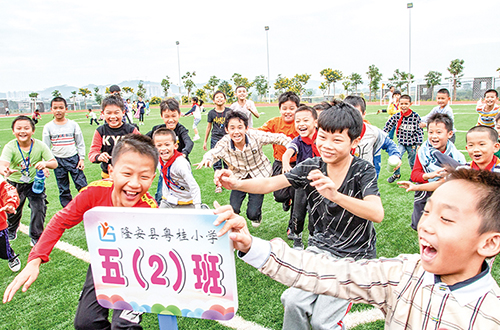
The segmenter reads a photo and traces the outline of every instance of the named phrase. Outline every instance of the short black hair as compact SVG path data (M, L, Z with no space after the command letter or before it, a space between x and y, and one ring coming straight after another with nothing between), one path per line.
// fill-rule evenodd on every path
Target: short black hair
M221 94L224 96L224 99L227 99L225 93L220 90L217 90L213 95L212 99L214 100L216 95Z
M302 112L307 111L311 113L314 119L315 120L316 120L318 116L316 110L313 108L309 106L305 105L301 105L295 110L295 114L299 113L297 112Z
M428 118L427 123L427 129L431 123L443 123L447 131L449 132L453 130L453 121L449 115L442 113L434 113Z
M398 94L396 95L401 95L401 91L397 90L396 89L393 93L393 95Z
M225 127L227 128L228 125L230 120L235 118L243 122L246 129L248 126L248 118L243 112L231 110L227 112L225 118Z
M163 127L158 129L153 133L152 140L154 141L156 136L164 135L165 136L170 136L174 142L175 143L177 143L177 137L174 131Z
M478 132L483 132L488 134L489 139L493 141L494 143L498 142L498 132L492 127L480 125L479 126L475 126L470 129L469 130L466 134L466 140L469 133Z
M351 105L356 108L357 107L359 107L363 115L366 111L366 103L365 99L359 96L349 95L344 100L344 102Z
M54 97L51 101L51 108L54 102L63 102L65 106L65 108L67 108L67 104L66 100L62 97Z
M235 88L235 92L240 88L246 88L244 89L248 91L247 87L243 85L240 85Z
M462 167L454 171L451 171L447 177L447 181L458 180L462 180L474 186L477 192L476 205L476 209L481 220L481 223L478 230L479 234L491 232L500 232L500 218L498 215L498 211L500 208L500 174L486 170L480 170L468 169Z
M31 126L33 131L35 131L35 124L32 119L27 116L23 115L19 115L21 116L17 116L13 121L11 125L12 130L14 130L15 123L19 121L23 121L24 120L29 121L29 122Z
M495 93L495 94L498 99L498 91L494 89L488 89L486 92L485 90L484 97L486 97L486 94L489 93Z
M125 111L125 106L123 100L120 96L114 95L108 95L110 96L106 96L102 102L101 107L102 111L104 111L107 106L111 105L115 105L119 107L122 111Z
M180 110L179 103L176 99L172 98L168 98L161 101L160 106L160 115L161 115L166 111L177 111L180 115Z
M135 152L150 158L154 161L154 171L158 167L159 154L151 138L145 135L129 133L121 137L113 149L112 153L111 162L112 165L115 166L121 156L127 152ZM138 160L139 165L140 164L140 160Z
M322 111L327 109L331 107L331 106L328 102L324 101L322 102L317 104L312 107L317 111Z
M400 101L403 99L408 99L411 104L412 101L411 96L407 94L405 94L400 97Z
M437 93L438 94L446 94L448 98L449 96L450 98L450 95L449 90L445 88L442 88L438 90Z
M199 101L198 97L194 96L192 97L192 101L194 101L196 103L200 102Z
M360 136L363 125L363 120L360 112L351 105L339 100L333 100L333 106L321 112L318 121L318 127L330 133L342 132L346 129L351 142Z
M278 104L279 108L280 108L282 104L288 101L291 101L295 103L298 108L300 105L300 98L296 93L289 91L284 93L283 93L279 96L278 100Z

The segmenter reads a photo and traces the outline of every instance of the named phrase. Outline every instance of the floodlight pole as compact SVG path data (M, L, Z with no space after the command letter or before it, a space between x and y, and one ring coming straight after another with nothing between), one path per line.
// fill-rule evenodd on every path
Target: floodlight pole
M178 62L178 70L179 84L178 89L179 87L179 94L181 94L181 78L180 67L180 63L179 46L179 41L176 41L177 48ZM182 101L182 97L180 95L180 97Z
M269 60L269 51L268 36L269 26L265 26L266 35L267 53L267 64L268 74L267 78L268 82L268 103L270 103L270 77Z
M413 3L407 3L407 7L409 10L409 74L411 74L411 10L413 7Z

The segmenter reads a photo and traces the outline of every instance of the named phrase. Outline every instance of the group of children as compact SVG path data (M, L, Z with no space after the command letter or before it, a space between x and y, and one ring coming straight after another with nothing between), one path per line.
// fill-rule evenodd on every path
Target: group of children
M281 297L285 310L283 329L343 329L342 320L353 302L363 302L380 307L386 316L386 326L397 328L492 328L500 326L497 309L500 305L500 290L491 276L486 260L500 252L500 219L496 214L500 206L500 168L498 134L493 127L477 126L467 132L467 150L472 160L469 164L453 144L454 124L448 108L449 92L438 91L438 105L423 121L411 108L411 98L405 94L398 99L397 110L382 130L365 121L366 102L357 96L312 107L301 104L298 96L288 91L278 98L280 114L257 129L250 129L251 117L260 115L246 97L246 87L240 86L235 90L239 100L229 108L225 108L226 96L218 90L213 96L215 108L208 113L208 125L203 147L206 151L208 137L211 132L211 147L197 167L214 166L216 190L231 189L230 205L217 208L218 222L227 221L219 235L232 229L230 236L243 259L264 273L291 287ZM103 180L87 184L83 171L84 145L78 124L64 117L67 108L65 100L57 97L51 103L54 120L44 128L43 142L32 138L35 127L29 117L18 116L11 125L16 139L5 146L0 157L0 171L8 180L0 183L1 215L9 211L8 227L0 232L1 257L8 260L12 270L20 270L19 260L8 241L15 238L24 200L28 197L32 211L30 234L33 246L27 265L6 289L3 302L9 302L21 285L25 292L38 276L40 264L48 261L50 252L65 230L81 222L84 212L95 206L204 208L199 187L192 174L188 156L194 146L187 129L178 122L181 114L178 102L173 99L162 100L159 111L164 123L156 126L144 136L132 125L123 122L125 104L118 95L106 97L101 105L105 123L96 129L88 157L92 163L101 163ZM376 234L373 224L383 221L384 212L377 184L381 161L381 148L399 159L390 182L399 179L402 153L407 152L412 172L410 181L397 182L400 186L416 193L411 226L418 231L421 254L376 260ZM271 192L290 214L287 236L293 240L293 250L280 239L266 242L250 235L244 218L238 216L243 201L248 193L247 217L255 228L261 224L263 195ZM97 305L90 266L75 317L76 329L109 327L108 310ZM62 207L43 231L46 195L32 192L36 170L55 169ZM140 328L140 313L114 310L112 324L124 328ZM306 214L309 214L309 238L307 250L303 250L302 235ZM498 97L491 103L489 90L482 111L491 118ZM156 168L160 174L155 201L147 192L155 176ZM265 157L262 147L273 143L273 164ZM69 191L69 172L80 193L73 199ZM394 128L398 145L386 134ZM429 139L424 142L422 129L426 125ZM500 114L492 122L500 127Z

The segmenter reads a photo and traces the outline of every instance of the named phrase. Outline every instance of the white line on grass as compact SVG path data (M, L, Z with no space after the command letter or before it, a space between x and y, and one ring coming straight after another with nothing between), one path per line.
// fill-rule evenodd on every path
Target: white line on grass
M347 330L361 324L375 321L383 318L383 314L379 309L374 308L365 311L357 312L351 312L345 317L344 322L346 324ZM230 321L217 321L221 324L228 327L239 330L270 330L253 322L244 320L241 316L235 315ZM90 256L89 252L65 242L59 240L55 246L56 248L72 255L90 264ZM27 235L29 234L29 227L21 223L18 230Z

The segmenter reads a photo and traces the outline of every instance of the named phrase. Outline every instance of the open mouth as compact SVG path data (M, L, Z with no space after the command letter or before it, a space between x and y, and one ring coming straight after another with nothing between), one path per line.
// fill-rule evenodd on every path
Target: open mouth
M136 198L139 193L137 192L125 191L124 189L124 193L125 195L128 200L132 200Z
M420 238L419 242L421 246L421 255L423 259L427 261L431 260L436 256L437 252L437 251L430 243L425 240L421 238Z

